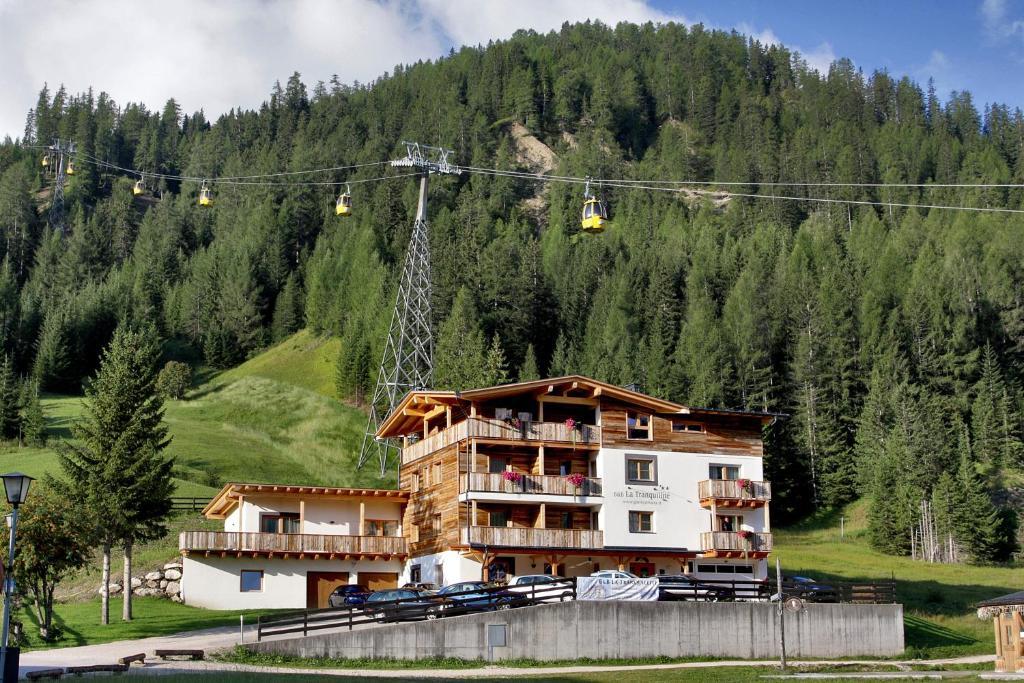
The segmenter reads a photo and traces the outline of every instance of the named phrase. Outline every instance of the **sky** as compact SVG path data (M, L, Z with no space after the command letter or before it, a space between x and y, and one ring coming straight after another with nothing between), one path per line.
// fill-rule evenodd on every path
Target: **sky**
M908 75L923 85L932 77L943 99L953 90L971 90L979 107L994 101L1024 108L1024 0L968 0L824 2L813 0L513 0L176 0L172 3L149 0L0 0L0 136L21 137L26 116L44 83L78 93L89 87L109 93L117 103L140 102L157 111L173 96L187 113L202 109L211 119L233 107L254 108L266 99L274 83L299 70L308 87L335 74L344 82L368 82L399 64L440 57L454 47L505 38L521 27L547 32L570 20L703 23L706 27L737 31L799 51L810 65L825 72L833 58L848 57L867 74L882 68L897 76Z

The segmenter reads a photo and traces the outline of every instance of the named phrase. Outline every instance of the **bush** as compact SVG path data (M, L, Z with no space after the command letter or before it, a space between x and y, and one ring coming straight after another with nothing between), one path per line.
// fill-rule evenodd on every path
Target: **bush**
M182 399L192 382L192 370L188 364L177 361L168 361L160 372L157 381L157 390L164 397L170 399Z

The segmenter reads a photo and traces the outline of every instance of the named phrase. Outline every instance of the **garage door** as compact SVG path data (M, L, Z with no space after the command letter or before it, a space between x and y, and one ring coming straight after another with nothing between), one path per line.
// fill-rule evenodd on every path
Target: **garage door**
M373 591L397 588L398 573L374 572L358 572L358 582L362 585Z
M335 588L349 583L349 574L345 572L307 572L307 608L312 609L329 607L328 598Z

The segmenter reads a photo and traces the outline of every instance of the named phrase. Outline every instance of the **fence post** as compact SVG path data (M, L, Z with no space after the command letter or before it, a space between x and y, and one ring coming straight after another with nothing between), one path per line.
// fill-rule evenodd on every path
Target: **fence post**
M352 620L353 622L353 611L354 607L349 606L348 613L348 630L351 631L353 627Z
M303 613L303 633L304 637L308 635L308 611Z
M258 615L257 620L257 642L260 642L262 637L262 617Z

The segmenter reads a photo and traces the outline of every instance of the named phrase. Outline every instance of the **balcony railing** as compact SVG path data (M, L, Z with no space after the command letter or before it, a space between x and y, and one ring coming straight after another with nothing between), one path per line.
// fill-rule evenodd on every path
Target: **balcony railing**
M475 526L461 529L462 544L484 545L495 547L522 548L547 548L554 549L567 548L596 549L603 548L603 532L598 530L578 529L549 529L526 527L506 527Z
M507 481L502 473L478 473L460 474L460 492L482 492L579 496L602 496L601 480L597 478L585 478L579 487L573 486L565 476L521 474L519 482Z
M523 422L518 428L501 420L484 418L468 418L452 426L406 447L403 452L402 459L403 464L414 461L424 456L469 438L486 438L519 441L559 442L585 444L599 444L601 440L601 427L590 425L583 425L575 429L570 429L562 422Z
M250 552L255 553L361 555L403 555L408 553L405 537L332 535L316 534L290 534L243 532L197 531L182 531L179 536L179 549L183 551Z
M698 490L699 498L702 502L711 500L728 501L740 501L749 502L753 504L771 501L771 487L770 482L747 480L749 486L745 487L740 485L741 480L703 480L698 483Z
M730 532L715 531L711 532L702 532L700 540L702 551L746 552L770 552L772 548L772 534L768 532Z

